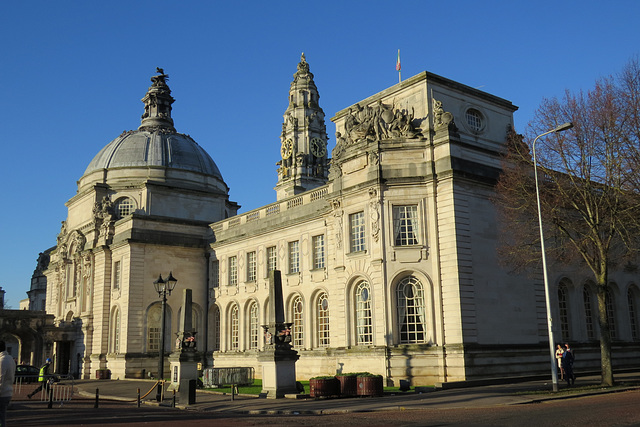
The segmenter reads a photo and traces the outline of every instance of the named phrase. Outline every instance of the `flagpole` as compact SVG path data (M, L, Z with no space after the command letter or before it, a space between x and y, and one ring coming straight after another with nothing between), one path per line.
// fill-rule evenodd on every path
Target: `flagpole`
M396 68L397 72L398 70L399 78L399 83L401 83L401 68L400 53L400 49L398 49L397 59Z

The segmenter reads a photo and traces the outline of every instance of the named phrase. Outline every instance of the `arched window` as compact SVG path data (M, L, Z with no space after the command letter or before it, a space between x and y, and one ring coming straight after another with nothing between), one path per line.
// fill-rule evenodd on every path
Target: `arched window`
M591 340L595 338L594 327L593 309L592 304L591 294L588 286L585 285L583 289L583 295L585 318L585 324L587 336L588 339Z
M562 341L568 341L570 337L569 318L568 293L568 289L565 281L562 281L558 287L558 298L559 316Z
M259 329L259 312L257 303L255 301L251 303L249 310L249 349L258 349L259 337L260 336Z
M304 331L304 321L303 314L304 306L303 302L302 297L298 295L293 299L292 304L292 315L293 322L292 339L292 344L294 347L303 348L304 344L303 329Z
M628 306L630 322L631 334L631 338L634 340L638 340L640 337L640 326L638 323L638 311L637 300L638 292L635 287L629 287L627 294Z
M371 306L371 294L369 282L362 280L357 284L355 295L356 331L356 335L357 345L369 345L373 344L373 328Z
M397 307L398 325L400 334L399 338L401 344L422 343L426 342L425 334L426 324L424 293L423 286L419 280L413 276L405 277L399 284L396 291L397 297Z
M230 339L231 337L230 347L233 352L239 350L239 310L237 304L233 304L230 310L230 320L229 324L230 328Z
M325 291L318 296L316 310L317 345L319 347L328 347L330 343L329 314L329 307L328 296Z
M617 335L615 319L615 302L613 293L610 288L607 288L606 293L605 301L606 307L606 315L610 333L611 339L617 338Z
M118 307L114 307L111 315L109 339L109 353L120 353L120 312Z
M158 302L149 307L147 314L147 352L159 352L161 344L161 334L162 312L162 304ZM164 351L167 351L167 347L171 346L171 313L170 308L167 304L166 310L165 325L165 347Z
M214 305L211 309L210 314L209 342L210 342L212 352L213 351L220 351L220 311L218 306Z

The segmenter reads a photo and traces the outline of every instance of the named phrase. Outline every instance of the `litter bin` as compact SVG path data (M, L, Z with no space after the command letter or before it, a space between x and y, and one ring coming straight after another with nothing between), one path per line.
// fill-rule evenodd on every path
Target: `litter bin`
M191 405L196 403L196 383L197 383L195 379L184 379L180 381L179 394L180 403L184 405L185 404Z

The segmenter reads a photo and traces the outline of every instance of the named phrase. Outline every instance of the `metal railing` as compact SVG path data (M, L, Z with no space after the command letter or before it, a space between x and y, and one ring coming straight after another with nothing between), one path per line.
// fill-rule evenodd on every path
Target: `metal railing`
M12 400L26 400L30 399L43 401L47 401L61 405L71 400L74 393L74 379L72 375L46 375L43 381L38 381L39 375L22 375L15 378Z
M252 385L254 381L254 369L251 367L229 367L227 368L208 368L203 371L203 383L204 387L209 388L228 385Z

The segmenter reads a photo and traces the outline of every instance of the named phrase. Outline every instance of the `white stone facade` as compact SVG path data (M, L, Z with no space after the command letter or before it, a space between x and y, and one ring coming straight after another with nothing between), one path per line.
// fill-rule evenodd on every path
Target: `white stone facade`
M110 369L113 377L139 377L156 371L159 347L159 299L151 283L172 271L180 287L193 289L193 318L201 360L205 366L253 366L260 377L258 355L263 346L262 325L267 323L269 268L281 269L286 322L293 322L293 346L301 356L296 365L298 379L341 372L367 371L384 375L390 385L407 378L415 385L548 371L548 354L544 294L541 279L512 275L497 263L497 218L492 197L515 106L505 100L430 73L421 73L335 114L336 145L329 160L326 146L327 136L313 77L303 56L291 87L290 104L284 116L276 188L277 202L240 215L214 162L167 120L172 100L159 75L145 100L157 95L164 100L152 121L147 115L138 131L123 134L114 141L130 150L124 153L109 145L96 157L78 183L78 194L67 203L69 210L47 269L47 311L68 328L74 324L76 334L55 344L82 377L93 377L95 369ZM598 366L595 296L586 271L565 269L553 277L554 316L560 319L556 339L582 343L582 363ZM614 273L614 303L621 364L637 356L639 295L635 270ZM195 156L206 156L211 163L205 170L194 170L188 156L174 165L163 163L164 156L145 153L146 162L125 164L140 151L140 141L179 144ZM172 343L179 328L180 291L168 298L167 342Z

